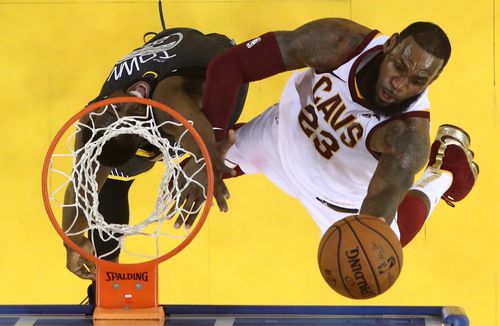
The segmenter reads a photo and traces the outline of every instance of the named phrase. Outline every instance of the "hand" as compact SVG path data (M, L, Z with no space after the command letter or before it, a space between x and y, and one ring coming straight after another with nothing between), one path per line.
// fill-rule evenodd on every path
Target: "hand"
M66 249L66 266L68 270L79 277L83 279L95 280L95 266L93 262L89 261L83 257L78 253L74 251L69 247L65 245ZM84 237L80 247L89 253L93 255L94 251L92 243L88 239Z
M235 176L236 172L234 169L230 168L225 164L225 160L227 153L232 146L236 143L236 135L235 131L231 129L228 133L228 139L212 144L207 144L207 148L209 152L213 167L214 171L214 175L219 176L226 175Z
M187 176L193 176L198 171L193 178L196 182L191 182L186 185L187 182L185 178L178 180L178 189L183 189L182 193L179 199L169 211L168 216L172 215L176 208L180 208L180 212L174 225L175 229L183 225L188 229L192 226L199 212L201 206L205 201L204 192L200 184L207 190L208 184L208 179L205 168L200 168L200 163L196 163L192 157L187 163L183 170ZM231 197L222 177L224 174L233 176L236 174L235 170L228 167L224 164L225 157L229 149L236 141L236 135L234 130L230 130L228 139L224 141L213 144L207 145L208 150L213 164L214 174L214 196L219 208L223 212L228 212L227 198Z

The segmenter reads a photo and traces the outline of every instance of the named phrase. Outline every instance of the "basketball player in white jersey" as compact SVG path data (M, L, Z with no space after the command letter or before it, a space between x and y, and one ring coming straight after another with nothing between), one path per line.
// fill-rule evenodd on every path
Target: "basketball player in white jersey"
M262 79L287 70L308 68L292 75L285 87L280 102L237 130L237 140L227 154L226 162L248 174L263 173L283 190L300 201L307 209L323 233L336 221L352 214L366 214L384 218L399 236L403 247L415 236L441 197L451 204L464 198L472 188L479 171L469 148L470 139L466 132L455 126L445 125L439 128L438 135L431 149L429 137L430 104L427 95L427 87L437 79L447 62L451 52L451 46L445 33L436 24L419 22L409 26L399 34L387 36L351 21L343 19L323 19L311 22L295 30L268 33L227 50L212 61L209 67L204 94L204 111L214 127L223 129L216 137L223 140L227 131L228 112L242 83ZM415 174L429 162L421 179L414 183Z

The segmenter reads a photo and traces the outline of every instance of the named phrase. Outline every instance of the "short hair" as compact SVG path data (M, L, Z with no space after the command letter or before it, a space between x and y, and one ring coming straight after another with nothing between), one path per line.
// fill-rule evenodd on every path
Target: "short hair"
M127 134L122 134L109 139L103 146L101 154L98 157L98 161L103 164L109 167L118 167L128 162L135 154L139 148L138 140L139 136L135 135Z
M451 44L445 32L436 24L429 22L415 22L407 27L399 34L398 41L399 43L411 35L417 44L426 51L436 57L444 60L443 64L441 69L444 68L448 61L451 54Z
M96 158L100 163L109 167L118 167L128 162L135 154L139 148L141 137L137 135L129 134L121 134L110 139L105 142L102 148L102 153ZM102 137L104 132L99 130L93 137L90 128L83 128L83 132L82 139L85 144L92 138L96 140Z

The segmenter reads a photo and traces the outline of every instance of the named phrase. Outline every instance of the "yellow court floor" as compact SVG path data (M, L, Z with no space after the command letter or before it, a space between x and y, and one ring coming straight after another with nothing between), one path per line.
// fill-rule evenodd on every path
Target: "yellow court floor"
M466 310L472 325L485 326L500 325L500 228L498 178L499 91L498 83L500 2L496 0L409 0L253 1L163 0L166 24L171 27L186 26L209 32L223 33L241 42L272 30L293 29L311 20L327 17L345 17L388 34L399 31L412 22L419 20L436 22L448 33L453 47L451 59L439 79L430 88L432 132L442 123L456 124L467 130L472 138L472 146L481 169L477 185L468 198L453 208L441 203L417 238L404 249L405 260L402 275L392 289L380 297L361 302L344 298L330 290L318 271L316 259L319 230L303 208L261 176L246 176L227 182L231 192L230 211L224 214L214 209L201 233L185 251L160 266L160 302L171 304L320 305L393 305L460 306ZM145 1L0 0L0 87L4 95L0 123L0 182L1 186L0 277L3 281L0 297L0 304L72 304L80 302L85 295L87 283L75 277L65 269L65 254L62 243L47 220L41 197L40 183L43 158L50 141L58 129L69 117L97 95L113 64L142 43L143 33L161 29L156 0ZM278 100L288 74L283 74L251 85L248 99L241 120L247 121ZM136 183L133 196L151 196L150 182L154 175ZM139 212L146 209L134 203L132 209Z

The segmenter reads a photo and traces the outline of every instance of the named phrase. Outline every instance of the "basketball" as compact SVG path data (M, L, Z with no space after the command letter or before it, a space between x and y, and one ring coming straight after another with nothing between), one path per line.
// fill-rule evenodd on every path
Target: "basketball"
M378 218L365 215L353 215L338 221L330 227L321 239L318 251L318 263L322 276L332 289L344 296L355 299L366 299L374 297L388 290L396 281L401 271L403 259L402 247L397 237L388 224Z

